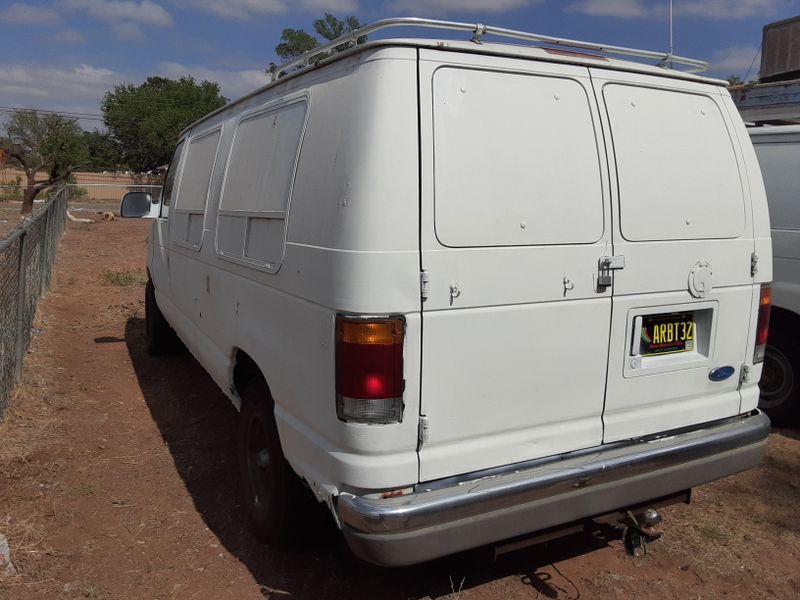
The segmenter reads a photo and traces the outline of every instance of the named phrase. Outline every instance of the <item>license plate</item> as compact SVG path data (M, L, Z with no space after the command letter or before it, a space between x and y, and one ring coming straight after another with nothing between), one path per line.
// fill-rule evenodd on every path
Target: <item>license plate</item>
M695 324L692 313L674 313L670 314L642 316L640 355L648 356L687 352L695 349Z

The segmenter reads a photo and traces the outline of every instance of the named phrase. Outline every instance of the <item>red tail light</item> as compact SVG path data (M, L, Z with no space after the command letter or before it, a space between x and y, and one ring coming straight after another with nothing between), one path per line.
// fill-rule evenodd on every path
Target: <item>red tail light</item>
M763 361L765 353L768 336L769 324L771 308L771 289L769 285L762 285L760 295L760 299L759 303L755 350L753 359L754 363L759 363Z
M337 415L342 421L372 423L389 423L402 421L403 408L403 357L404 323L402 319L359 319L344 317L336 317L336 373Z

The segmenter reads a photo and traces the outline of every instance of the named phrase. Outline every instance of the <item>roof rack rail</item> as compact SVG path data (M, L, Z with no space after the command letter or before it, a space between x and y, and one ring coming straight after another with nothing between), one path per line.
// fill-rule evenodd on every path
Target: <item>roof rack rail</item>
M472 33L471 41L480 45L482 36L489 35L553 45L591 50L611 54L658 60L658 66L671 67L674 63L690 67L686 72L695 73L708 69L708 63L700 60L673 55L668 52L650 51L555 37L539 34L485 25L481 23L468 23L408 17L382 19L341 36L327 43L273 68L269 72L273 81L286 71L295 67L301 67L313 64L315 57L325 58L327 53L343 45L355 46L359 38L387 28L402 27L413 27L460 31Z

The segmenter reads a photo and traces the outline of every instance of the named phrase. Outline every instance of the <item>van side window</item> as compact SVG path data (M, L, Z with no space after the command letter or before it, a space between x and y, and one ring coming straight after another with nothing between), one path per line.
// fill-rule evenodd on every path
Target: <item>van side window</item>
M182 154L184 142L181 140L176 147L165 177L161 197L161 218L167 218L169 213L169 207L171 203L174 185Z
M178 183L172 229L174 242L196 249L200 249L204 228L204 216L210 184L218 151L221 134L221 127L192 139L188 143L183 169Z
M465 247L594 243L602 237L604 229L603 192L598 144L589 97L584 86L577 79L446 67L436 70L433 80L434 100L434 141L435 225L437 238L444 246Z
M745 204L735 149L721 110L710 96L685 92L609 83L602 91L609 117L619 182L620 225L623 237L630 241L656 241L690 239L722 239L739 237L745 230Z
M249 263L273 272L277 270L282 260L285 237L285 222L306 118L307 102L303 99L247 116L240 121L235 132L225 177L220 205L217 229L217 251L224 256Z

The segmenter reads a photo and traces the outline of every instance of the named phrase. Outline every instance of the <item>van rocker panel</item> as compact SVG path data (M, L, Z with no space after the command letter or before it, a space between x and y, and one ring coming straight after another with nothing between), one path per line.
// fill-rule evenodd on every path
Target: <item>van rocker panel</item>
M762 457L770 427L769 419L762 412L710 424L690 431L598 447L568 455L527 468L523 466L500 474L473 474L447 480L445 487L420 484L415 492L401 497L382 499L342 494L338 497L336 507L345 537L352 550L363 559L385 566L404 566L604 513L665 496L757 466Z

